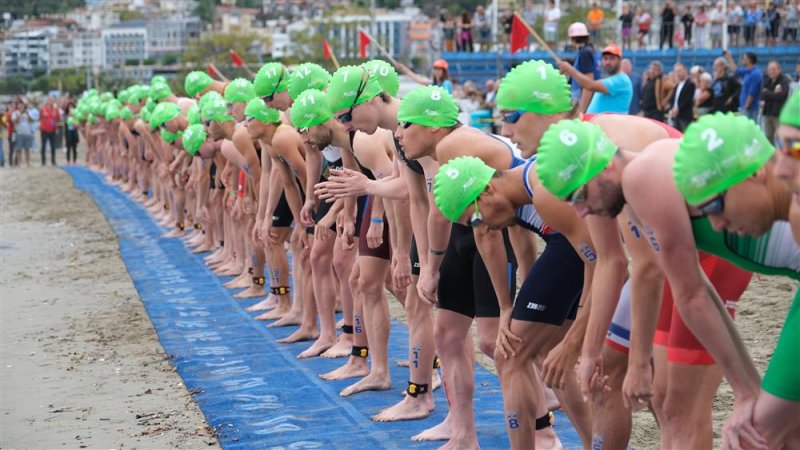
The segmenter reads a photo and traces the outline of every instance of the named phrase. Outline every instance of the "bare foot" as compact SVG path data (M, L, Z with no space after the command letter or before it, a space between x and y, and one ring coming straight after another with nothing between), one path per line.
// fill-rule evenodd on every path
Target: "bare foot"
M176 228L171 231L167 233L162 235L162 237L167 238L173 238L183 236L184 232L178 228Z
M290 311L291 306L290 305L284 308L279 307L255 317L255 320L264 321L274 320L279 319L286 315Z
M473 437L456 441L452 439L448 441L444 446L439 447L439 450L451 450L478 449L480 448L477 440L477 436L473 436Z
M388 374L379 375L371 373L354 384L342 390L339 395L345 397L362 392L369 391L383 391L391 388L391 380Z
M293 333L289 336L285 338L277 340L278 343L291 343L311 340L318 339L320 333L315 329L307 330L309 329L300 328Z
M326 339L318 338L309 348L302 352L297 356L297 359L304 359L318 356L327 350L335 344L335 341L331 339Z
M194 249L193 249L191 253L195 254L206 253L212 250L212 247L204 244L199 246Z
M452 432L449 420L449 414L443 422L431 428L429 428L416 435L411 438L412 441L436 441L449 440Z
M399 367L409 367L409 361L407 360L397 360L395 364Z
M424 396L415 398L407 395L402 401L395 405L381 411L376 415L372 417L372 420L378 422L386 422L421 419L427 417L433 409L432 405L428 405L426 400L431 395L422 395Z
M248 298L261 297L265 295L265 289L263 285L253 284L245 290L234 295L234 298Z
M562 444L553 427L549 427L535 431L535 448L547 450L560 450L563 448Z
M232 280L224 284L223 287L230 289L236 289L247 288L253 285L252 279L252 275L246 272L240 274Z
M355 357L351 357L344 365L332 371L318 376L321 378L330 381L361 377L365 376L370 372L365 358Z
M323 353L320 357L327 358L337 358L344 357L350 355L352 348L353 342L352 338L352 334L348 334L342 333L339 337L337 343L332 347Z
M250 306L245 309L245 311L250 312L264 311L268 310L273 309L275 305L271 303L269 298L265 299L260 302Z
M282 317L282 318L271 324L267 325L268 328L274 328L290 326L298 325L302 325L302 313L291 313L291 311Z

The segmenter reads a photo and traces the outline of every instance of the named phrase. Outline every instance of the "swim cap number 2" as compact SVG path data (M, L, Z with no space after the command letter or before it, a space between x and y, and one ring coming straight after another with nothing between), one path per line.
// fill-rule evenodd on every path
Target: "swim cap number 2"
M718 136L717 131L712 128L704 129L700 135L701 139L707 142L707 148L708 152L712 152L723 145L724 145L724 140Z

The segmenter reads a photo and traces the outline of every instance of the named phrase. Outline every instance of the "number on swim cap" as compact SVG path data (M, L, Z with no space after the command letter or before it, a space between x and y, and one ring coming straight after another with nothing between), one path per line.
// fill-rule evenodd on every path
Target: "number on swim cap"
M265 71L268 73L270 77L276 77L277 75L277 70L274 68L273 68L270 70Z
M430 98L435 101L440 101L441 99L441 92L438 90L433 90L431 93L431 94Z
M708 129L703 130L700 136L701 139L707 142L707 148L708 152L712 152L724 144L724 140L719 137L715 129L711 128L706 128Z
M542 80L545 80L546 78L546 69L544 65L541 65L539 68L540 75Z
M460 173L458 169L452 167L448 167L445 173L448 177L454 180L457 179Z
M563 144L569 146L573 146L577 142L578 138L576 134L569 130L565 130L560 131L559 138Z
M388 66L382 66L379 71L380 75L386 77L384 76L388 76L389 72L389 70Z
M314 96L308 95L301 97L300 101L301 101L303 107L308 106L309 102L311 104L315 104L315 100Z
M342 75L342 79L344 83L346 83L349 76L349 71L343 71Z

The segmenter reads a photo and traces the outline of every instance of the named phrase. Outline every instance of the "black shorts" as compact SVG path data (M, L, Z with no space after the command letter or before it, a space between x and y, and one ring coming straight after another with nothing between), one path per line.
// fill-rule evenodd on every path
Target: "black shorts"
M355 232L355 237L359 237L362 220L362 216L366 205L366 196L357 197L357 206L356 219L354 224ZM312 220L317 223L327 215L334 203L329 203L325 201L321 201L317 209L312 216ZM334 223L330 229L336 232L336 224ZM313 233L313 227L311 227L309 233Z
M412 239L410 252L411 270L411 274L415 276L419 276L421 267L420 265L418 252L415 239L412 235Z
M440 270L440 277L438 289L439 297L438 308L449 310L472 318L477 317L499 317L500 309L491 279L477 248L472 228L458 224L453 224L449 243ZM516 289L516 271L517 265L508 237L507 230L503 230L503 236L506 250L509 273L509 288L512 296Z
M533 266L524 281L514 304L512 318L520 321L545 323L559 326L563 324L566 319L574 320L577 314L584 278L584 264L566 238L561 233L553 233L548 239L545 249Z
M212 190L217 188L216 181L216 176L217 168L216 164L212 160L209 172L209 188Z
M368 256L387 260L391 260L391 247L389 237L389 228L386 222L386 215L383 216L384 223L382 236L383 240L382 244L375 248L370 248L367 243L366 234L371 219L372 209L375 198L371 196L368 196L365 202L365 206L362 218L362 224L365 224L364 229L364 234L363 238L359 240L359 256ZM376 201L383 201L380 198Z
M284 192L283 191L272 217L272 227L281 228L286 228L290 227L293 221L293 216Z

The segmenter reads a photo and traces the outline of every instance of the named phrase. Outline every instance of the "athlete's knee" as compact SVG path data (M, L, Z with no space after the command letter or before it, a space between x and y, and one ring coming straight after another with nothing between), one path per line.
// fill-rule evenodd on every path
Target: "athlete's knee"
M340 276L346 274L352 268L353 264L351 259L347 253L339 252L341 253L335 253L332 260L335 273Z
M496 341L495 336L485 336L481 335L478 339L478 347L482 353L483 353L487 356L494 358L496 349Z
M358 289L364 297L365 303L373 301L380 301L383 297L383 280L377 279L377 277L364 276L360 276L358 280Z
M434 337L438 351L444 353L456 351L465 345L466 341L465 337L460 333L445 324L441 324L438 320L434 327Z

